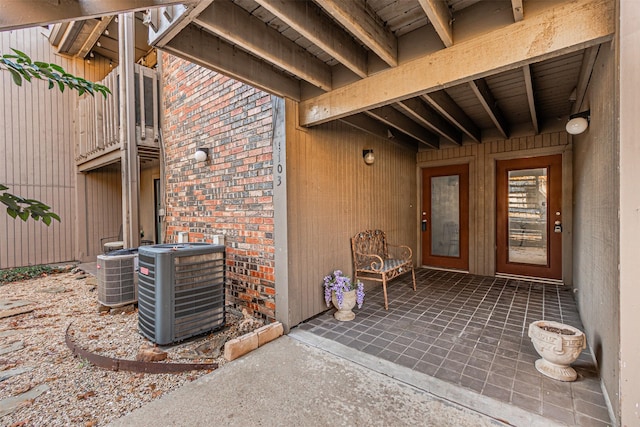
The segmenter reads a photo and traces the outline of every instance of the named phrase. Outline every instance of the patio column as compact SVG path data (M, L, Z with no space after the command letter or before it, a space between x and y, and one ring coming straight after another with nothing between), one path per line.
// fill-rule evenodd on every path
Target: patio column
M135 18L134 13L130 12L119 15L119 57L120 79L119 95L122 187L122 216L124 248L138 247L140 242L139 227L139 215L138 211L139 199L139 169L137 151L135 113L134 71L135 57L135 36L134 32Z
M619 96L620 138L619 142L620 180L620 351L620 416L619 425L628 426L640 424L640 365L638 358L640 347L637 330L640 320L640 288L637 281L640 276L640 264L637 259L640 248L640 193L637 186L640 181L640 171L638 167L640 156L640 144L638 144L640 107L640 76L638 72L640 65L640 57L637 50L640 45L640 29L637 24L640 19L640 3L633 1L619 1L620 21L618 50L619 68L619 78L617 92Z

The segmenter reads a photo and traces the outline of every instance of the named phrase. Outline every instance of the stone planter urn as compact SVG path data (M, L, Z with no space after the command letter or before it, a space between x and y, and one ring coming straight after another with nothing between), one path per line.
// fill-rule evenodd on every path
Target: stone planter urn
M531 323L529 327L528 334L536 350L542 358L535 362L535 366L538 371L547 376L554 379L568 382L577 380L577 372L569 365L574 362L586 346L586 339L583 332L571 326L557 322L549 321L537 321Z
M355 319L355 314L352 310L356 304L356 290L350 290L352 291L343 292L343 300L341 306L339 306L337 298L335 292L332 292L332 302L337 310L334 314L335 319L342 321L349 321Z

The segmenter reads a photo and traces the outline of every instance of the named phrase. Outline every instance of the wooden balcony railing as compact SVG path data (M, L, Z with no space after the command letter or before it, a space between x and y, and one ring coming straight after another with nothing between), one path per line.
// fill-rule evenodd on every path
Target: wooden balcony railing
M83 97L79 103L79 136L76 147L76 163L80 170L88 170L111 163L118 158L121 145L120 137L119 86L120 67L115 67L100 83L108 87L112 93L105 98L100 95ZM135 63L135 101L136 135L139 156L143 159L157 159L159 155L160 142L159 121L159 97L158 72Z

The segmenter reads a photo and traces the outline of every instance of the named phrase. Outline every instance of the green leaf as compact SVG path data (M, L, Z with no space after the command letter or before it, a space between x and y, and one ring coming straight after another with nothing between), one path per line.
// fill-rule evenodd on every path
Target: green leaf
M7 208L7 212L11 217L15 219L18 213L18 212L13 209L9 208Z
M53 64L49 64L49 67L54 70L59 72L60 73L64 74L65 72L65 71L61 66L51 63Z
M19 212L18 215L20 218L21 219L26 222L29 218L29 212L27 211L21 211L23 212Z
M20 73L15 70L16 69L11 68L7 68L10 72L12 76L14 82L17 86L21 86L22 84L22 79Z
M51 211L48 215L52 218L58 221L59 222L61 221L60 217L56 214L52 212Z
M45 223L48 227L51 223L51 218L48 216L44 216L42 219L43 223Z
M2 184L0 184L0 191L6 190L9 188L7 187Z
M10 49L15 52L19 57L25 58L30 60L30 58L25 53L13 48Z

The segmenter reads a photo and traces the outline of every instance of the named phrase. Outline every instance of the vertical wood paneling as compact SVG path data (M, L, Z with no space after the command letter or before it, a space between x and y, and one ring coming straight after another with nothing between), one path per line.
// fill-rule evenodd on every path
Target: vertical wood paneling
M621 370L621 360L635 360L637 354L621 354L620 347L622 331L620 325L626 325L624 329L634 330L635 325L620 322L621 295L620 260L620 235L635 236L629 228L621 229L620 208L620 189L625 187L636 194L637 182L620 182L621 145L637 147L636 135L628 135L628 139L620 143L617 132L620 118L616 113L616 81L618 73L614 49L600 49L587 95L587 102L592 113L589 131L574 137L574 183L575 199L574 210L575 224L573 228L574 234L575 283L578 306L587 334L587 341L595 353L605 391L615 412L619 411L621 397L619 393L620 384L628 382ZM622 160L623 164L638 168L632 158ZM638 289L636 277L630 277L628 286ZM638 120L632 111L627 111L628 120ZM633 205L633 222L637 221L636 205ZM632 257L637 263L637 252ZM626 250L635 250L627 246Z
M63 218L61 223L55 222L49 227L31 220L27 223L12 219L2 212L0 216L0 268L68 261L74 258L73 239L65 237L74 235L73 188L68 178L73 172L72 163L63 161L68 152L63 147L72 141L58 133L58 129L68 129L67 137L73 134L73 109L68 108L74 100L68 90L62 95L57 91L49 91L45 82L36 81L19 86L13 84L10 73L0 73L0 111L3 129L0 133L0 151L2 155L2 165L0 172L0 181L10 187L10 191L21 196L38 199L50 205ZM12 47L23 51L36 60L56 63L67 69L73 69L72 61L54 55L49 48L48 40L41 35L39 27L32 29L0 33L0 51L7 54Z
M47 227L40 222L15 220L4 214L4 209L0 214L0 269L20 266L62 262L75 259L76 212L75 193L75 165L73 159L75 132L74 123L77 112L78 95L70 90L61 93L56 89L49 91L45 82L35 80L19 87L14 84L9 73L0 73L0 117L1 122L0 139L0 182L10 187L9 191L24 197L38 199L51 206L53 211L60 215L62 220ZM89 64L55 55L48 41L41 33L40 28L0 32L0 52L9 53L11 48L16 48L26 53L34 60L58 64L70 72L94 81L103 78L107 64L98 60Z
M352 274L350 238L360 230L376 228L385 230L390 242L407 244L416 250L415 200L416 196L415 153L382 140L371 137L340 123L332 123L309 129L296 128L295 121L297 114L295 102L287 101L286 107L287 133L287 158L289 258L289 274L291 326L326 309L321 285L323 277L336 269ZM376 159L374 165L367 167L362 158L362 149L373 149Z

